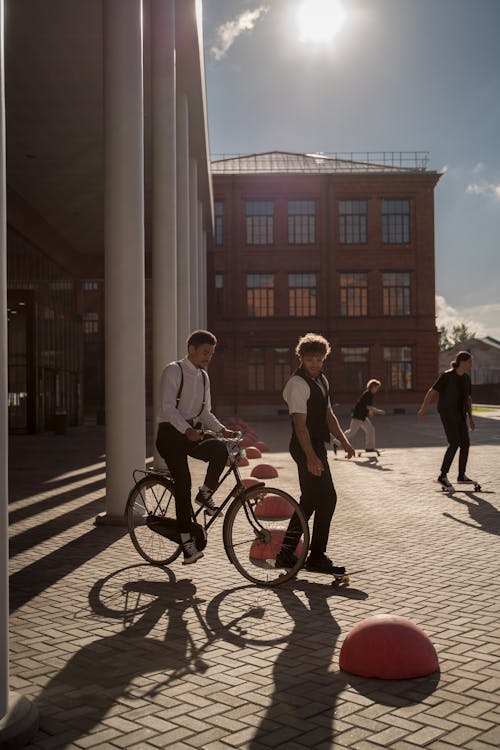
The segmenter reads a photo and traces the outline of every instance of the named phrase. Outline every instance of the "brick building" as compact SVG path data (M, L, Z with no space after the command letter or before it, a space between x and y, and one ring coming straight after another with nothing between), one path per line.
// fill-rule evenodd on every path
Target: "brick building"
M378 401L393 409L419 402L438 371L438 340L435 322L434 189L441 175L426 169L427 154L367 154L363 158L272 152L212 161L216 232L208 254L208 326L217 333L221 350L210 366L217 410L250 414L260 411L276 415L283 407L281 393L284 382L297 363L293 350L299 336L311 330L322 334L334 345L326 369L338 403L349 407L370 376L384 382Z

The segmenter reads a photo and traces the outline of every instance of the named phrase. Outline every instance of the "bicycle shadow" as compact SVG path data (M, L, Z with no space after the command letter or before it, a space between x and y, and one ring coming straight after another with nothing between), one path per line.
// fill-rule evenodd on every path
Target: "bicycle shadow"
M453 500L458 503L465 506L468 510L472 523L458 518L447 512L442 513L444 516L470 528L495 535L500 535L500 511L491 503L485 500L478 494L472 490L464 493L465 497L459 497L453 494Z
M171 571L163 569L164 580L149 581L144 579L130 580L121 587L121 595L111 599L121 599L126 609L120 614L109 608L109 600L103 604L99 595L103 585L110 577L96 581L89 593L89 604L94 615L122 619L123 629L110 635L98 637L78 650L44 688L37 701L40 708L40 733L51 733L54 719L59 734L64 721L64 734L71 741L88 735L112 708L117 703L134 699L135 691L143 691L143 682L155 683L154 673L181 670L189 656L190 639L184 614L194 600L196 588L189 579L177 580ZM169 614L163 638L147 636L158 625L165 613ZM201 662L194 661L190 663L190 671L202 671L207 667ZM131 566L127 570L139 567L150 568L150 566ZM137 679L141 688L133 686Z
M90 619L107 620L97 631L114 626L110 620L120 620L121 630L92 640L71 656L60 671L46 684L37 700L40 711L39 733L32 742L46 741L48 735L64 733L68 743L89 735L118 704L146 706L171 683L185 678L189 686L189 675L204 674L210 666L203 658L203 651L217 638L204 623L199 607L204 601L196 597L196 587L190 579L177 579L169 568L156 568L142 563L122 568L95 582L89 592ZM195 611L206 637L200 648L190 633L188 621L191 609ZM260 613L242 612L231 620L229 627L238 629L240 621ZM178 729L178 725L172 722L171 730Z

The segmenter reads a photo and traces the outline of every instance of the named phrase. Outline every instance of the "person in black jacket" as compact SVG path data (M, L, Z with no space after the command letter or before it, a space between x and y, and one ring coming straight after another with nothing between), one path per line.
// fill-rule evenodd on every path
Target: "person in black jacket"
M471 381L469 374L472 366L472 355L466 351L461 351L456 356L455 360L451 364L451 369L444 371L427 392L418 413L419 419L423 420L429 405L437 399L439 403L437 407L448 442L448 446L443 459L438 481L443 487L448 488L452 486L447 476L456 453L459 448L459 460L457 482L474 483L466 474L466 468L470 444L467 422L468 418L471 431L476 428L472 414Z
M300 361L299 367L285 385L283 396L288 405L292 423L292 433L289 446L291 455L297 465L301 492L300 505L307 520L314 514L313 529L309 556L305 564L306 570L337 575L345 573L344 566L335 566L326 555L326 550L331 522L336 505L337 498L328 463L326 445L330 440L330 434L339 440L350 459L356 453L345 436L331 407L328 382L322 371L323 364L330 351L330 345L324 337L309 332L299 340L295 351ZM292 518L275 565L292 568L296 561L294 553L297 542L295 525Z

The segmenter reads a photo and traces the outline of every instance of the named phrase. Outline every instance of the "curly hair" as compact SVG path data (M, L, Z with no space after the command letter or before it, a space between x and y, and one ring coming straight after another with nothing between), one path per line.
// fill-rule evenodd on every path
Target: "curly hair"
M302 358L305 355L315 353L321 354L325 358L329 355L331 348L329 342L321 335L313 333L307 333L299 339L295 351L298 357Z

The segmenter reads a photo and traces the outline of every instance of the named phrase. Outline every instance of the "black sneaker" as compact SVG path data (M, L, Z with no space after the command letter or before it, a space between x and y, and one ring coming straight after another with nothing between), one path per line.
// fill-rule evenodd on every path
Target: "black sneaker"
M344 575L346 571L345 566L335 566L331 560L325 554L315 557L309 556L304 566L307 571L336 575Z
M187 541L182 543L183 553L184 554L183 565L190 564L197 562L200 558L204 556L203 552L197 549L195 542L191 539Z
M461 483L468 483L473 484L476 482L465 474L457 477L457 481Z
M198 505L201 505L206 513L211 516L215 515L219 510L219 509L215 504L210 494L207 498L201 490L200 490L196 496L195 501Z
M275 566L277 568L281 568L290 569L294 567L297 563L298 559L297 555L290 549L286 547L282 547L280 551L276 557Z
M437 480L442 486L443 488L448 489L452 489L452 485L445 474L440 474Z

